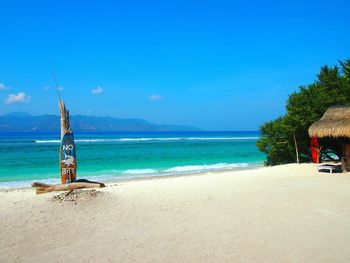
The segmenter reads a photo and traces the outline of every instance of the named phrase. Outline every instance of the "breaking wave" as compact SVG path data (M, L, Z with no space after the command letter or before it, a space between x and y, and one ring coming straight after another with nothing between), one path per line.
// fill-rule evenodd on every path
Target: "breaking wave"
M242 168L248 167L250 165L247 163L216 163L218 164L204 165L194 165L178 166L171 168L165 170L164 172L169 173L175 173L194 172L199 172L215 170L226 170Z
M121 173L124 174L137 175L154 174L158 173L158 171L154 169L131 169L127 170Z

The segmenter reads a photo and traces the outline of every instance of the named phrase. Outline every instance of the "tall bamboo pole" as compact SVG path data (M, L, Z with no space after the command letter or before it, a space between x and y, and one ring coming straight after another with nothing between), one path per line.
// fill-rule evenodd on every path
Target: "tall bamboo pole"
M299 165L299 157L297 143L295 134L294 132L294 138L295 148L296 154L297 162Z

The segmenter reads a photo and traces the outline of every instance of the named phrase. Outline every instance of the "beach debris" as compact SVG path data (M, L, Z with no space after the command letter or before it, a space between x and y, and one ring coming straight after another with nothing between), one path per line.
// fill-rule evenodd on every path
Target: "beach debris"
M72 203L76 204L80 202L84 202L98 197L102 195L102 192L98 191L94 189L89 189L87 190L72 190L67 193L63 193L56 195L55 195L51 198L51 202L54 203L72 202Z

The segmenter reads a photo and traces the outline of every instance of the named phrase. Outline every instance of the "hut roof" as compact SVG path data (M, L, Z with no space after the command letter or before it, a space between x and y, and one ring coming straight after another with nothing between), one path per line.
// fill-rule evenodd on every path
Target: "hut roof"
M315 136L320 138L325 137L350 137L350 106L339 106L335 107L329 107L324 114L321 119L313 123L310 127L308 131L310 137Z

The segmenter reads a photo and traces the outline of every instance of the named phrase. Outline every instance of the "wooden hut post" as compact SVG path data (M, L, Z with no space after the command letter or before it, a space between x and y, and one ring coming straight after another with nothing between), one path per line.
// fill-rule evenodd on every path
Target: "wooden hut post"
M346 143L344 143L343 146L343 156L341 160L342 162L342 169L346 171L349 171L350 169L350 144Z

